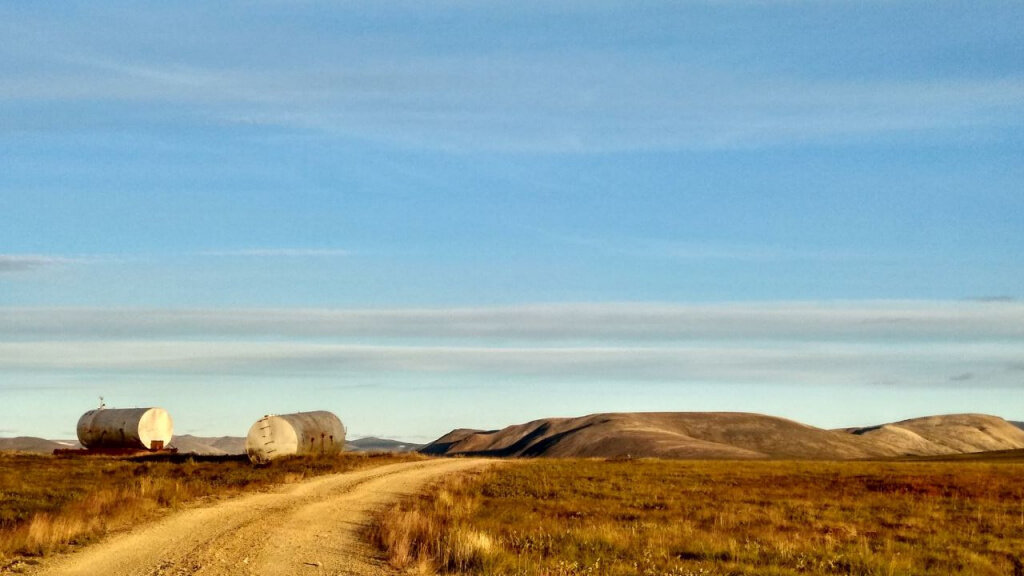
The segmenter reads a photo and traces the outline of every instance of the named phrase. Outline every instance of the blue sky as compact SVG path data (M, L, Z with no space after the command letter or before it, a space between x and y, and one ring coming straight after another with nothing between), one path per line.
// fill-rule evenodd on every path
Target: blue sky
M42 6L0 1L0 435L69 436L79 415L103 394L111 405L164 405L183 434L242 434L263 413L326 408L337 412L355 434L431 439L454 427L496 427L537 417L620 410L746 410L777 414L825 427L867 424L937 412L979 411L1024 420L1024 192L1024 8L1019 2L692 1L677 2L289 2L152 4L89 2Z

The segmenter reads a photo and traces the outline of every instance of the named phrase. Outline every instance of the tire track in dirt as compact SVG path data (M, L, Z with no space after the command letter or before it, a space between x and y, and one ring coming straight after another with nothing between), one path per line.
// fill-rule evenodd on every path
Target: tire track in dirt
M211 506L189 509L75 552L46 562L30 572L34 576L181 576L194 574L207 576L338 575L375 575L392 573L359 534L374 509L422 489L426 484L446 474L464 472L494 463L479 459L448 459L388 465L373 469L321 477L273 491L234 498Z

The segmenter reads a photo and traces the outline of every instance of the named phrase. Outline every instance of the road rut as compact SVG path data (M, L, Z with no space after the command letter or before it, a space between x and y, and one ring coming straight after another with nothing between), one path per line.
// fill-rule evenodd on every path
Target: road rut
M396 464L343 474L320 477L271 492L243 496L210 506L186 510L70 554L55 558L30 573L34 576L173 576L198 574L207 576L340 575L373 575L393 573L359 535L373 509L411 493L445 474L463 472L490 464L487 460L455 459Z

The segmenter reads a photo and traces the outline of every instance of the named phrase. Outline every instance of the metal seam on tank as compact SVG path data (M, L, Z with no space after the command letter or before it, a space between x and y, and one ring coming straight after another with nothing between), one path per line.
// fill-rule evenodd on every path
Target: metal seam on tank
M246 441L247 453L252 461L260 463L285 455L319 453L327 454L341 452L344 447L345 429L343 423L335 414L325 411L314 411L288 414L269 415L256 421L250 428ZM278 438L273 439L274 448L267 450L263 433L267 429L274 429L274 424L260 425L273 418L288 426L294 434L296 442L295 449L281 445ZM322 438L322 443L316 443L316 438ZM313 446L307 444L308 439ZM327 438L332 439L328 444Z

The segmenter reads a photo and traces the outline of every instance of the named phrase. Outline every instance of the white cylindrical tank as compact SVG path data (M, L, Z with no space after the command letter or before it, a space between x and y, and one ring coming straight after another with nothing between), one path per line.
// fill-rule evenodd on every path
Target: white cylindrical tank
M331 454L340 452L344 448L346 431L340 419L329 411L314 411L290 414L265 416L251 426L246 439L246 452L253 463L264 463L283 456L303 454Z
M169 413L160 407L128 409L110 409L102 408L86 412L80 419L77 426L78 438L83 447L90 449L112 448L156 450L166 448L172 439L173 431L173 423Z

